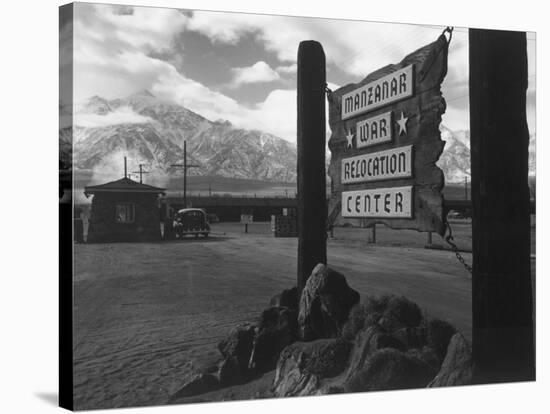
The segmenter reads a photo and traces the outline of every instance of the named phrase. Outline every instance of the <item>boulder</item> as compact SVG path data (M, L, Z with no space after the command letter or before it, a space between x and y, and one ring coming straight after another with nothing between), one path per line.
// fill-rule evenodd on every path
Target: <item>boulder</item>
M433 377L434 373L433 369L425 362L413 356L391 348L385 348L377 351L369 357L367 362L363 368L345 382L344 386L345 392L354 392L418 388L425 387Z
M276 295L271 299L270 304L271 307L285 307L298 311L298 302L299 300L297 287L292 287L294 288L284 290L280 293Z
M437 319L430 319L427 324L427 343L436 353L441 363L445 357L452 336L456 333L456 329L449 323L445 321Z
M393 337L383 332L379 327L373 325L361 331L356 335L350 357L346 374L346 378L351 378L361 371L369 357L377 351L386 348L392 348L400 350L405 349L402 343Z
M255 326L249 323L245 323L237 326L231 330L227 338L223 340L218 344L218 348L225 360L231 359L233 364L237 366L243 371L247 370L252 350L255 331Z
M473 365L471 347L461 333L455 333L452 337L449 344L445 358L438 373L428 386L431 387L438 387L460 385L467 385L472 383Z
M379 325L388 332L394 331L404 327L412 328L420 325L423 319L421 311L417 304L402 296L397 296L391 295L382 298L385 303L385 308L382 315L378 322Z
M407 345L410 341L412 345L416 341L420 343L425 342L422 337L426 335L422 331L424 319L420 308L413 302L402 296L388 295L384 295L379 297L369 296L364 303L354 306L351 310L347 321L342 331L342 336L349 340L353 340L356 334L363 329L373 325L377 325L387 332L392 333L399 331L398 335L400 340L404 340Z
M299 336L304 342L320 338L329 338L338 336L341 332L343 326L347 320L351 308L359 302L360 296L358 292L349 287L344 276L322 264L318 264L313 270L311 275L308 279L300 297L299 312L298 318Z
M249 362L248 367L258 372L264 372L274 368L279 357L280 352L288 345L296 340L297 326L297 316L295 311L285 307L272 307L263 311L260 317L258 325L255 331L253 342L252 351Z
M351 347L349 342L338 339L321 339L310 342L297 342L285 348L280 355L276 370L274 384L274 392L277 397L311 395L319 393L323 379L335 377L344 371ZM334 387L325 392L334 392Z
M400 328L394 331L391 335L402 343L406 349L415 348L421 349L423 347L427 344L427 333L425 328L419 326L417 327L406 327Z
M440 370L441 365L441 361L434 350L431 347L425 346L421 348L417 348L409 349L407 352L408 355L415 357L427 363L433 370L434 374Z

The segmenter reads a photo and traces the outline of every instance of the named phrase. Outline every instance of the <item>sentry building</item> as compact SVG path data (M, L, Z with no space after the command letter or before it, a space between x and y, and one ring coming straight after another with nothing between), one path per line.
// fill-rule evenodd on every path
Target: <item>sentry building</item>
M88 197L93 196L88 229L87 242L93 243L102 242L140 242L161 240L159 195L165 194L165 189L137 182L127 177L118 180L99 185L85 187L84 194Z

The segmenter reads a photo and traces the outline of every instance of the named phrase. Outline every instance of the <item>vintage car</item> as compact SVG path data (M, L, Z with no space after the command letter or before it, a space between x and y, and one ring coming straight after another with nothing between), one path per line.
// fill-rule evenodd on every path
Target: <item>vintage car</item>
M180 210L174 215L173 228L176 238L182 238L186 235L194 235L198 238L200 234L207 238L210 232L210 227L207 221L207 216L204 210L196 208L186 208Z

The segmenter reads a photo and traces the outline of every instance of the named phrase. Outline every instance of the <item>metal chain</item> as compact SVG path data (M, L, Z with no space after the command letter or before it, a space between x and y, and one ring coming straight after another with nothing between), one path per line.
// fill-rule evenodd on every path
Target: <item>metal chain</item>
M452 250L455 254L458 260L471 275L472 273L472 266L466 263L457 246L453 241L454 239L452 234L452 230L450 225L449 222L446 222L447 227L448 231L448 235L446 236L445 241L450 245Z
M449 38L447 42L449 45L452 39L452 35L454 30L454 27L451 27L447 26L446 29L443 30L442 34L449 33Z

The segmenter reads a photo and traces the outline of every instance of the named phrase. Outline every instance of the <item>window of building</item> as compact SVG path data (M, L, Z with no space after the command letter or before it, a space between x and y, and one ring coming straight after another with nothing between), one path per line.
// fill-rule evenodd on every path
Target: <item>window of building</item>
M133 203L126 203L122 204L117 204L115 208L115 222L120 223L130 223L134 222L135 214L135 208Z

